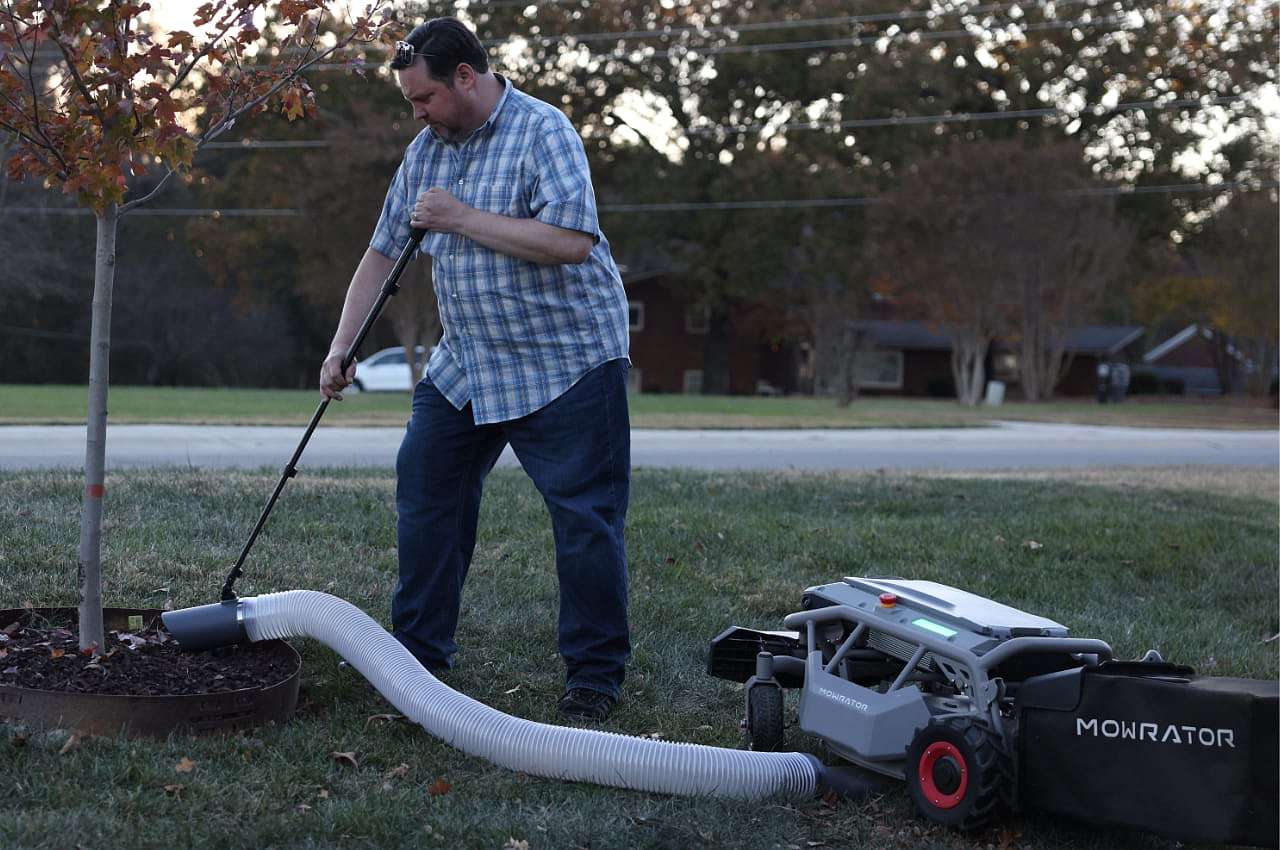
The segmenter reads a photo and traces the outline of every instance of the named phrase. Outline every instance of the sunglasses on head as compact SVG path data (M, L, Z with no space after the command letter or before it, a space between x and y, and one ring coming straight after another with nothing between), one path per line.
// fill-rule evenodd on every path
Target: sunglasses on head
M415 57L420 56L436 55L429 52L416 51L414 46L410 42L401 40L395 43L392 65L398 68L407 67L413 63Z

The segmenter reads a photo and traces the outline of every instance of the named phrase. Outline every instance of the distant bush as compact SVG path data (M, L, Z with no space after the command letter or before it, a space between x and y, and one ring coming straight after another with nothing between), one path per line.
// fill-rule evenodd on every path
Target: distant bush
M954 379L950 377L936 377L930 379L926 385L926 393L928 397L935 398L954 398L956 394Z
M1128 395L1180 395L1185 394L1185 381L1177 378L1161 378L1155 373L1148 371L1136 371L1131 376L1128 389Z

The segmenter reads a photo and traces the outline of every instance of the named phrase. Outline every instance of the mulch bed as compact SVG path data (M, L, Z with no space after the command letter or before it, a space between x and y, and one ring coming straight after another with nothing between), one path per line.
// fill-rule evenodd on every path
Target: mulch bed
M79 652L76 632L66 624L52 623L32 614L26 623L14 623L0 631L0 686L14 686L49 691L146 696L194 695L226 692L281 683L295 672L290 662L260 643L195 653L182 651L157 617L144 628L131 631L107 631L104 649L96 656Z

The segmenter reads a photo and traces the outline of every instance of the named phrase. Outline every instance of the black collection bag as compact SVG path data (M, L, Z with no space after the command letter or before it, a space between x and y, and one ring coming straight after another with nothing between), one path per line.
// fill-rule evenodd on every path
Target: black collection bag
M1022 805L1098 822L1133 827L1183 841L1216 842L1276 847L1278 835L1280 683L1245 679L1197 677L1190 668L1147 662L1110 662L1099 666L1052 673L1025 680L1017 692L1019 797Z

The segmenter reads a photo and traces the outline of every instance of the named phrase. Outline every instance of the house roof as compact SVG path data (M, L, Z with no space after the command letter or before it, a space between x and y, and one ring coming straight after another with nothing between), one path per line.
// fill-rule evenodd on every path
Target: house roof
M952 344L946 336L922 321L859 320L850 323L857 329L869 331L874 344L884 348L923 350L949 350ZM1070 331L1066 341L1066 351L1081 353L1114 354L1131 344L1142 336L1144 329L1140 326L1084 326Z
M1141 326L1085 326L1069 331L1065 347L1067 351L1082 353L1115 354L1141 338L1146 330Z
M886 348L905 349L926 349L947 350L951 349L951 342L946 336L932 329L922 321L869 320L857 320L850 323L853 328L869 332L873 344Z
M1144 354L1143 359L1145 363L1152 363L1174 350L1193 338L1199 329L1199 325L1193 323L1184 328ZM1206 338L1209 333L1205 333Z

